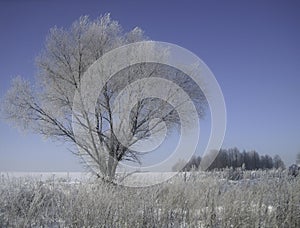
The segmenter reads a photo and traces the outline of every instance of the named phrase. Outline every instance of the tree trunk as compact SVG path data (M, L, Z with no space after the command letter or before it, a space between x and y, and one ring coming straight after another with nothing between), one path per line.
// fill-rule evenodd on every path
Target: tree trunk
M118 161L111 156L109 156L108 161L108 167L107 165L108 170L107 177L109 181L113 181L115 178L116 170L118 163Z

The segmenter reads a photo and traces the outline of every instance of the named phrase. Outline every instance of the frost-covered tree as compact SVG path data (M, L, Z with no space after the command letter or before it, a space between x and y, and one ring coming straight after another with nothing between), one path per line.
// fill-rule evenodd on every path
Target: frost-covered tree
M111 180L115 177L116 170L120 161L125 160L136 162L140 162L140 157L143 153L133 150L130 146L119 141L117 134L123 134L125 138L134 138L133 143L149 137L163 122L168 126L178 126L179 119L176 107L172 107L167 100L163 101L156 98L135 98L135 104L129 112L129 121L122 120L115 122L113 110L113 103L119 92L129 84L141 78L154 77L164 77L180 85L184 90L188 92L192 99L197 105L198 114L202 114L205 102L205 98L196 85L181 72L172 68L155 64L138 64L122 70L112 77L99 92L99 96L94 110L88 113L83 104L79 104L81 109L80 118L78 113L74 113L74 95L83 93L81 86L82 79L89 67L106 53L118 47L147 39L142 30L137 28L125 33L118 22L111 19L110 15L106 14L92 21L86 15L73 23L71 27L67 29L55 27L51 29L46 41L45 46L37 58L37 64L38 70L36 83L33 87L29 82L19 77L13 80L12 86L6 94L3 110L6 118L22 129L27 129L52 139L70 143L71 149L75 154L81 156L87 163L88 167L102 177ZM73 129L74 121L83 129L82 135L76 137ZM130 132L115 132L123 130L121 125L125 123L129 126ZM163 52L156 52L149 47L154 54L159 54L165 59ZM134 93L143 93L144 87ZM89 117L93 116L93 122Z

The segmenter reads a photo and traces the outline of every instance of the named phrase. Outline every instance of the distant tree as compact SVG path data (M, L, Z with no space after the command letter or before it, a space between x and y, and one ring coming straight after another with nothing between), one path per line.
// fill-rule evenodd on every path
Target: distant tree
M257 167L258 163L257 165L258 158L257 160L257 155L256 151L251 151L247 153L248 157L246 165L248 170L253 170L257 169Z
M275 155L273 159L274 167L276 169L280 169L278 168L285 169L285 165L283 161L282 160L279 155Z
M300 166L300 152L299 152L296 157L296 164Z
M188 162L182 159L179 159L177 163L172 167L172 171L175 172L183 171L184 170L187 163Z
M235 167L242 167L243 161L243 157L241 152L236 148L235 149L234 155L235 157Z
M201 157L199 156L193 156L187 163L184 159L179 159L179 160L172 168L172 170L173 172L178 171L185 171L187 172L193 170L198 170L200 166L201 161Z
M265 155L262 155L260 158L260 168L263 169L267 169L267 163L268 163L267 159Z
M228 151L225 149L220 149L220 150L217 156L212 164L211 163L210 169L220 169L228 167L230 167L231 162L229 156Z
M268 169L272 169L273 167L273 161L272 157L268 156L270 155L265 155L266 159L266 168Z
M248 168L246 167L247 161L247 154L245 150L243 150L242 155L242 165L244 169Z
M200 165L201 159L201 157L199 156L193 156L190 160L185 167L185 170L188 171L194 170L198 170Z
M260 167L260 158L259 154L255 151L254 152L254 169L259 169Z

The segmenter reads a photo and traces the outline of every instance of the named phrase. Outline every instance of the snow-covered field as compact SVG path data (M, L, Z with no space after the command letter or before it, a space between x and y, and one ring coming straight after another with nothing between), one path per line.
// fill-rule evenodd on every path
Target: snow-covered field
M52 177L58 178L77 179L86 178L89 174L82 172L0 172L0 175L8 177L31 177L39 179L48 179Z
M214 173L208 172L182 173L164 183L144 188L131 188L103 183L99 180L83 173L0 173L0 227L134 227L300 227L300 178L291 178L284 172L267 171L245 172L240 180L230 180L228 171ZM138 173L129 177L133 178L154 179L168 173Z
M136 187L147 186L157 184L168 180L176 175L183 178L187 178L191 176L191 173L164 172L144 172L142 173L135 173L125 174L121 173L117 174L120 180L123 180L118 183L125 186ZM77 182L82 181L84 182L93 177L92 174L85 172L0 172L1 177L14 178L32 178L36 180L40 180L42 181L54 179L63 180L70 182Z

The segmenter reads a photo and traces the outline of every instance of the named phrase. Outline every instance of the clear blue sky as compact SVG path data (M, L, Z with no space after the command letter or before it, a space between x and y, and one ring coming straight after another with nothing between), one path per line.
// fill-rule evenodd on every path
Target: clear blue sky
M140 26L152 40L170 42L186 48L198 55L212 70L222 89L226 101L228 118L226 134L223 147L227 148L236 146L240 149L255 149L261 154L279 154L288 165L295 160L296 153L300 152L300 2L287 0L275 1L146 1L135 0L125 1L75 1L5 0L0 2L0 75L1 79L0 96L4 95L10 84L11 79L18 74L33 81L35 72L34 59L41 49L48 31L52 26L67 27L81 15L89 15L93 18L110 11L113 19L118 20L125 30ZM0 171L22 170L27 171L80 170L80 164L64 146L45 141L39 136L29 134L25 135L10 127L0 119Z

